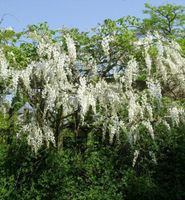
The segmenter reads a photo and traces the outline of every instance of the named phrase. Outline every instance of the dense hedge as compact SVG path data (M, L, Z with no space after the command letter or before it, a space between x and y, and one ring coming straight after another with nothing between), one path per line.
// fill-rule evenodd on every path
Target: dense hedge
M25 143L15 143L8 147L1 145L0 164L0 199L6 200L17 199L22 200L43 199L58 199L56 200L83 199L105 200L112 199L120 200L145 199L165 199L172 200L176 199L181 200L185 199L185 173L184 169L185 163L185 128L184 126L167 133L162 129L156 139L160 144L155 148L157 164L152 162L146 146L146 148L143 143L143 150L135 167L131 167L132 161L132 150L128 143L119 147L107 145L106 143L100 144L95 142L82 149L75 146L70 140L62 152L57 152L56 149L41 149L37 155L33 154L29 146ZM70 149L68 146L70 142Z

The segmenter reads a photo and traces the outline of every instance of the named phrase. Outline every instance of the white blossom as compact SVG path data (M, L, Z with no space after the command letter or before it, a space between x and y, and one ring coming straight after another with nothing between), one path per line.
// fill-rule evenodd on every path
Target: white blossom
M31 123L26 125L22 127L22 131L23 131L28 134L27 138L28 140L28 144L32 147L35 152L37 152L40 147L42 146L43 142L43 134L41 129L38 125L33 122Z
M111 36L107 36L103 38L101 43L103 50L105 54L105 55L109 56L110 50L110 42L113 41L113 37Z
M152 61L147 49L145 51L145 61L148 73L149 77L151 75L152 63Z
M157 81L149 80L147 83L148 89L150 93L150 95L159 100L160 100L162 96L161 91L161 87L159 82Z
M49 142L53 143L55 146L55 139L54 134L52 130L49 126L45 125L43 128L44 134L45 132L44 137L47 144L47 146L49 146Z
M6 77L7 79L9 75L8 64L8 63L6 59L2 49L0 49L0 78L4 79L5 81Z
M164 125L168 130L169 132L171 129L170 124L165 120L162 121Z
M75 44L73 40L70 36L71 35L66 35L65 37L67 45L69 58L70 58L73 63L76 59L76 55L77 57L76 53L76 49Z
M132 163L133 168L134 167L138 158L140 152L138 151L140 150L135 150L134 153L134 157Z
M184 121L185 117L185 112L183 108L178 108L175 106L169 109L169 111L170 117L173 123L173 125L174 125L178 126L180 122L180 121Z
M135 118L138 111L138 104L136 102L136 96L133 92L129 91L128 94L129 101L128 104L128 115L129 121L130 123L134 121Z
M124 78L126 86L126 88L131 89L132 87L132 82L136 79L138 71L137 64L136 60L134 59L132 59L128 62L127 67L125 71L125 75Z
M152 139L154 139L154 131L151 123L149 122L151 121L143 121L142 123L147 130L148 130L150 134Z

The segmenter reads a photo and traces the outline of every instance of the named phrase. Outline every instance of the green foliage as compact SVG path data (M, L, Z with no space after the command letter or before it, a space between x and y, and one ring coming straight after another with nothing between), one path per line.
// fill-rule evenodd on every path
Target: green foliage
M149 18L144 19L143 24L145 31L158 31L164 34L165 35L179 35L180 32L183 31L182 29L185 24L185 7L171 4L166 4L161 6L155 7L157 6L151 6L150 4L146 3L144 13L149 15L151 17Z
M184 189L185 185L184 167L185 163L185 150L184 145L185 139L184 126L173 129L170 133L166 131L165 127L161 125L158 128L159 133L156 137L156 141L159 145L150 149L155 150L157 164L151 161L148 149L147 139L143 138L142 152L139 156L136 166L132 167L132 147L127 143L123 144L119 147L93 142L84 152L77 152L75 148L64 147L63 151L59 152L52 148L48 149L43 148L35 155L27 144L19 141L13 143L8 148L4 145L0 145L0 193L1 199L25 199L29 200L34 199L57 199L66 200L70 199L74 200L96 199L101 200L114 199L118 200L147 199L156 200L154 199L183 200L185 197L185 193Z
M0 114L0 129L7 129L9 127L9 123L8 116L4 116L1 112Z
M185 54L185 38L181 37L183 38L180 38L177 40L182 50L184 56Z

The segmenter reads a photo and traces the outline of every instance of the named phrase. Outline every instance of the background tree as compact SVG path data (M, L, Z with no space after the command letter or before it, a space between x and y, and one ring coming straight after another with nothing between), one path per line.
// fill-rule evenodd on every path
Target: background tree
M183 32L184 34L185 22L185 7L183 6L175 5L171 4L167 4L159 6L153 6L149 4L145 4L145 8L144 13L149 15L149 18L145 18L143 21L143 27L144 31L158 31L165 36L171 36L175 35L177 37L184 37Z

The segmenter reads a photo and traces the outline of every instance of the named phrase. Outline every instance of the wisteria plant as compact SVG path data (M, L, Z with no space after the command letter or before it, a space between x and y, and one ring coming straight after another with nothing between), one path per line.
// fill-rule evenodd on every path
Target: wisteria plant
M17 109L17 122L16 137L20 139L22 135L26 136L29 144L36 153L43 144L47 146L52 145L60 149L63 145L67 129L73 133L75 138L83 133L88 139L88 135L99 134L103 141L108 136L110 144L115 143L118 145L122 143L122 138L126 137L130 145L134 145L138 140L145 130L151 138L151 141L155 142L156 132L156 127L160 125L169 130L173 127L185 122L185 109L184 105L185 93L185 59L177 42L165 38L156 32L154 33L148 33L142 37L135 36L132 31L125 30L125 36L134 38L124 43L124 39L120 44L120 33L108 33L90 36L81 34L81 38L85 38L82 44L71 30L63 30L59 40L55 40L49 35L41 33L35 30L25 33L33 40L36 57L30 56L25 67L13 67L5 54L5 50L1 47L0 56L0 80L4 88L3 93L5 101L1 100L1 106L5 115L10 115L12 109L16 102L12 101L5 108L6 95L11 95L13 99L17 97L24 103L29 104L29 110L25 109L20 113ZM134 165L139 154L139 149L135 149L133 164ZM123 45L127 45L128 49L122 49ZM16 65L19 66L19 61L16 61ZM15 54L11 54L12 58Z

